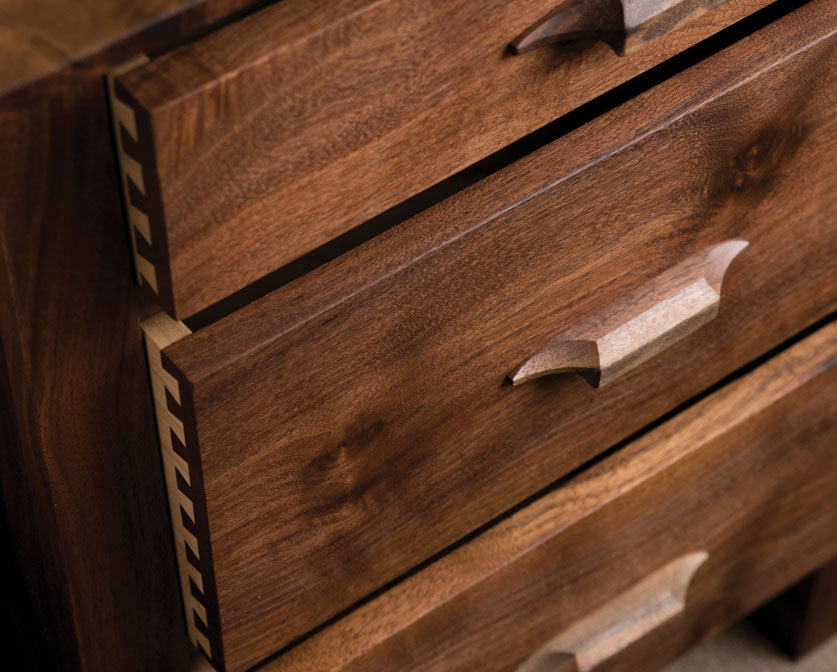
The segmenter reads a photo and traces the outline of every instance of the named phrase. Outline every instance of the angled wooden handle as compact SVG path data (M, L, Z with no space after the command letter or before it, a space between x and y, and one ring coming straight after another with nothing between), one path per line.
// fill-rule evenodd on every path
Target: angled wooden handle
M656 571L552 639L522 664L516 672L584 672L591 670L666 622L683 612L689 586L697 570L708 559L708 552L698 551L680 557Z
M604 309L585 318L575 325L557 335L546 345L523 361L508 377L514 386L549 374L580 373L595 387L601 387L711 321L718 313L722 280L731 262L749 243L742 240L730 240L693 255Z
M527 29L509 45L513 53L520 54L548 44L586 39L603 41L612 47L617 54L622 55L632 50L640 44L649 42L669 32L686 18L715 4L707 0L565 0L552 11Z

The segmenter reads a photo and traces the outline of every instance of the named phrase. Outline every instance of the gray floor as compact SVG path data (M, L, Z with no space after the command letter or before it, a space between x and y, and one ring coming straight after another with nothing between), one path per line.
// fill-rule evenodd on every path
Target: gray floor
M689 652L675 663L666 668L664 672L837 672L837 637L834 637L798 662L793 662L788 659L748 624L744 622L711 639Z

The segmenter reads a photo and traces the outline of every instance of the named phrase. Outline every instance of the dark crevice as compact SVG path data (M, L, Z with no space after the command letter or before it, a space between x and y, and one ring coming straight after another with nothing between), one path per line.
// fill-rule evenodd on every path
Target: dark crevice
M188 34L186 38L161 50L147 52L147 56L153 60L186 45L199 41L203 38L251 15L273 4L277 4L283 0L253 0L245 6L214 21ZM188 10L183 14L188 17Z
M185 324L193 331L201 329L244 307L248 304L308 273L473 184L522 158L691 67L805 4L809 0L780 0L607 92L433 186L387 210L184 320Z

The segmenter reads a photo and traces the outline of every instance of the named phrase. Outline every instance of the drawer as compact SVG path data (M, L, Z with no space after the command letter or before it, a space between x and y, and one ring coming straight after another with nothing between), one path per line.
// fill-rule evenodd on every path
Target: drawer
M265 672L294 672L315 669L325 672L414 672L478 670L484 672L608 671L653 672L707 635L736 621L829 559L837 550L837 370L837 325L832 323L474 538L261 668Z
M193 596L214 662L236 671L253 664L796 333L837 308L837 240L834 236L837 134L834 3L816 1L475 186L291 284L193 334L162 314L146 325L164 453L181 472L181 482L169 480L173 500L187 498L194 549L186 570L200 577L205 589ZM541 373L586 368L585 375Z
M283 0L222 29L116 76L115 92L127 192L139 278L157 292L162 307L178 319L189 316L368 219L768 4L768 0L611 0L597 4L579 0L485 0L478 2L439 0ZM512 55L508 44L561 8L546 27L558 34L571 29L606 38L621 52L615 20L624 4L630 30L626 53L619 55L607 44L590 39ZM608 4L613 11L591 18L586 12Z

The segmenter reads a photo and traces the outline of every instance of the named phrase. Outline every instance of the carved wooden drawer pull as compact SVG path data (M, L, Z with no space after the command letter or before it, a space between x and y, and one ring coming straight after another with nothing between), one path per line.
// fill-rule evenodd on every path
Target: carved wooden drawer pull
M689 586L696 571L709 557L705 550L682 556L661 568L610 601L551 640L518 668L518 672L584 672L592 669L683 612Z
M722 281L730 262L749 244L742 240L731 240L709 248L688 258L604 309L589 316L556 336L542 348L523 361L508 377L514 385L550 374L579 373L594 387L601 387L711 321L718 314Z
M520 54L548 44L586 39L600 40L610 45L617 54L622 55L631 51L638 45L649 42L669 32L684 19L707 9L710 3L705 0L565 0L552 11L517 37L510 46L514 53Z

